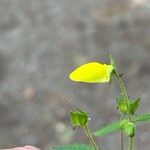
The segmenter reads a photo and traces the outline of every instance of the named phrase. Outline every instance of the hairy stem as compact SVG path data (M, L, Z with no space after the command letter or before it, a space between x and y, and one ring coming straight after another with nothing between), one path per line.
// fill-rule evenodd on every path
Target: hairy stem
M121 89L122 94L124 95L127 108L129 121L131 121L132 120L131 115L129 109L129 98L125 87L124 83L122 79L116 70L115 73L114 73L116 77L118 82Z
M123 133L121 131L120 136L120 138L121 150L123 150L124 145L123 140Z
M91 133L88 127L88 125L85 125L84 128L85 132L88 137L91 144L93 148L93 150L98 150L98 148Z
M129 101L129 97L126 90L125 85L122 79L116 70L115 69L114 75L115 73L115 77L116 77L118 82L121 89L122 94L124 95L127 108L128 117L129 121L133 122L132 121L132 115L130 113L129 106L130 102ZM133 150L133 148L134 140L133 142L134 138L132 137L130 137L129 140L129 150ZM123 141L123 139L121 139L121 150L122 150L123 146L122 147Z
M135 138L131 137L129 139L129 150L133 150L134 139Z

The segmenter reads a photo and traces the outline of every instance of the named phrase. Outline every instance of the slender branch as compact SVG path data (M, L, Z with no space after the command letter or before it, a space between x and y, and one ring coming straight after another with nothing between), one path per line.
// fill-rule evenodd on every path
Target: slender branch
M124 148L124 145L123 134L124 133L120 132L120 142L121 148L120 146L121 150L125 149ZM124 119L125 115L124 117L124 114L122 114L121 119Z
M130 122L132 120L131 115L129 111L129 98L125 87L124 82L123 82L121 77L120 76L116 70L115 73L114 73L117 80L121 89L123 95L124 95L127 108L129 120Z
M93 150L98 150L98 148L96 144L90 131L87 124L86 126L85 124L84 128L85 132L88 137L91 144L93 148Z
M133 150L134 139L135 138L131 137L129 139L129 150Z
M123 140L123 133L121 131L120 136L120 138L121 150L123 150L124 145Z
M130 112L129 108L130 110L129 105L130 103L128 94L127 93L124 83L122 79L116 70L115 71L114 73L117 80L121 89L123 95L124 95L127 108L128 117L129 121L133 122L132 121L132 114L131 116ZM129 140L129 150L133 150L134 138L135 137L130 137ZM122 138L121 140L121 148L123 148L122 144L123 140Z

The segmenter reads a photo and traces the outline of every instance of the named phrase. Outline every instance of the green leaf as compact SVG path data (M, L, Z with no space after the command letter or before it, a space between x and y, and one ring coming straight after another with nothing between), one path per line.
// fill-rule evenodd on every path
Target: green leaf
M126 114L128 110L127 109L126 101L124 96L122 95L120 95L120 96L116 98L117 105L117 109L118 108L120 112L124 114L125 112Z
M144 113L146 114L138 115L133 115L133 122L139 122L150 121L150 113Z
M118 122L114 122L109 124L103 128L93 133L95 137L96 136L103 136L112 132L117 131L121 129L121 125L119 120Z
M135 126L132 122L130 122L127 120L123 120L116 122L112 123L101 129L95 132L94 133L95 136L103 136L112 132L117 131L121 131L125 133L126 135L131 137L134 136L134 132Z
M69 145L57 146L52 149L53 150L92 150L92 149L89 145L81 144L71 144Z
M121 126L121 130L128 136L133 137L134 135L135 125L131 122L130 122L127 120L123 120L120 122Z
M78 110L70 112L71 122L73 126L76 126L81 127L85 126L88 120L88 116L87 113L82 111L78 109Z
M135 113L139 105L140 98L139 98L135 100L130 102L129 109L130 109L130 113L133 114Z

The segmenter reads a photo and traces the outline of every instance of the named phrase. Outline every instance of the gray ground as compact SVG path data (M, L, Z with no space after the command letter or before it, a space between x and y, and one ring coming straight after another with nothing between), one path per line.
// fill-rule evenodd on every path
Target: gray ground
M82 131L77 129L73 131L69 119L68 112L73 109L79 107L89 112L92 119L91 129L94 130L105 125L107 123L117 119L119 115L115 109L114 100L120 92L115 81L110 87L106 84L82 84L74 83L68 79L68 75L74 68L83 63L91 61L97 61L108 62L108 51L111 50L117 59L119 64L120 72L124 72L124 76L130 96L134 98L141 97L141 106L138 112L149 112L150 104L150 31L150 5L149 0L131 0L129 3L125 0L31 0L0 0L0 147L5 148L30 144L34 145L46 150L55 145L76 142L89 142ZM148 150L150 146L150 124L146 123L138 126L136 137L136 150ZM115 133L103 138L97 139L97 142L102 145L104 150L119 150L119 134Z

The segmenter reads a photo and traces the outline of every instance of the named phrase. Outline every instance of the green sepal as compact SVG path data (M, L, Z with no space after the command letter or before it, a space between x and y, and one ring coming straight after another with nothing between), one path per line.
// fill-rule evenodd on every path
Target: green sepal
M117 106L118 110L122 113L124 114L128 112L125 98L123 95L120 95L120 96L116 98Z
M114 122L107 125L99 130L94 132L93 135L96 136L103 136L113 132L121 130L121 126L122 127L120 123L120 121L116 121L118 122Z
M127 120L123 120L120 122L121 126L121 131L125 133L127 136L132 137L134 136L135 126L133 123Z
M113 69L111 73L111 77L109 83L110 86L112 82L112 77L114 74L117 67L115 59L113 58L111 52L109 52L110 65L114 68Z
M120 112L124 114L128 112L127 104L126 101L127 101L124 96L125 95L122 95L116 98L117 105L117 109L118 108ZM140 98L139 98L135 100L130 100L129 103L129 113L133 115L136 111L138 109Z
M115 70L117 68L116 61L113 57L110 51L109 54L110 63L113 67Z
M77 109L76 111L71 111L70 114L71 122L73 126L82 127L83 127L87 124L88 120L88 116L86 112L80 111L82 110Z
M92 150L92 149L89 145L83 144L69 144L70 145L55 146L57 147L52 148L52 150Z
M138 108L140 99L139 97L138 99L134 100L131 101L129 107L130 113L133 114L135 113Z

